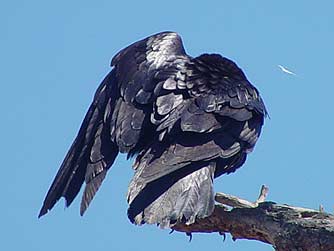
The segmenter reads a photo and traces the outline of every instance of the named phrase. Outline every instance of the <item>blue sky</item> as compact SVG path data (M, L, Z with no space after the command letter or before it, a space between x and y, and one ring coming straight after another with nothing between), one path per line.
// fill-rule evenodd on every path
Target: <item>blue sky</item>
M334 32L333 1L275 1L271 0L247 1L151 1L33 1L16 0L0 2L0 80L1 142L1 182L0 233L2 250L58 251L63 250L155 250L158 246L160 251L175 250L273 250L270 246L252 241L240 240L233 242L229 236L225 242L216 234L196 234L190 244L184 234L176 233L170 234L153 226L134 227L127 219L126 189L132 175L131 163L120 156L84 217L79 217L79 198L65 211L63 200L45 217L37 220L37 215L47 190L79 127L97 86L108 71L111 57L119 50L132 42L159 31L170 30L177 31L182 37L187 52L194 56L207 52L219 53L236 61L243 69L251 82L258 87L266 103L271 119L266 121L262 136L254 152L250 155L246 164L234 174L216 179L215 189L255 201L261 184L266 184L270 187L269 200L317 209L321 203L327 211L333 211L333 126L333 56ZM278 63L296 72L297 76L291 76L279 70Z

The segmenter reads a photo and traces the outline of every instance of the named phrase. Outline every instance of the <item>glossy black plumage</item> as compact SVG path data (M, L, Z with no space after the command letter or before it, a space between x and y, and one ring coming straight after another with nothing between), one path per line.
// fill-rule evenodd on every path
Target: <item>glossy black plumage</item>
M225 173L233 172L245 162L247 154L253 149L260 134L266 112L265 106L256 88L250 84L243 72L234 62L217 54L206 54L193 58L186 54L179 36L172 32L163 32L137 42L120 51L112 60L112 70L102 82L87 113L79 132L59 170L48 192L39 216L46 214L62 196L66 199L66 206L70 205L84 183L86 184L79 213L83 214L97 191L119 152L126 153L130 156L137 155L134 165L135 174L129 186L128 196L129 208L128 213L129 219L137 224L148 223L155 223L163 227L169 227L179 221L191 223L197 218L202 218L211 214L214 208L213 191L213 179Z

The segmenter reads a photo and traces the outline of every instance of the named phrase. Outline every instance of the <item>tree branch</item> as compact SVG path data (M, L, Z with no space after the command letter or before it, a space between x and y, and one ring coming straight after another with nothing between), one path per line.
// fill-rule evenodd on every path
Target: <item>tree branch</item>
M272 245L278 251L327 251L334 250L334 215L310 209L277 204L273 202L264 202L269 189L263 185L258 200L254 203L234 196L221 193L217 193L216 197L216 201L222 203L217 205L212 215L206 218L197 220L194 224L189 225L179 224L173 227L174 230L188 233L189 234L197 232L208 233L217 232L223 235L230 233L234 240L239 239L248 239L261 241ZM230 210L226 205L233 208Z

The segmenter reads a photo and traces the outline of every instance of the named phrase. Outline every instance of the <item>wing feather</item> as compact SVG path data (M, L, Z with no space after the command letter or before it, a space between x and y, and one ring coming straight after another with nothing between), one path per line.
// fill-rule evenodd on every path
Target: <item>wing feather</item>
M83 197L82 204L88 205L102 181L104 176L100 174L105 172L112 164L118 152L117 146L110 141L109 133L107 129L101 130L102 124L104 120L104 113L107 105L108 97L112 99L113 104L115 94L110 94L114 79L114 72L110 72L102 82L95 95L94 100L87 113L81 126L78 134L67 154L48 192L42 206L39 217L47 213L62 196L66 199L66 206L69 206L74 200L86 178L87 185Z

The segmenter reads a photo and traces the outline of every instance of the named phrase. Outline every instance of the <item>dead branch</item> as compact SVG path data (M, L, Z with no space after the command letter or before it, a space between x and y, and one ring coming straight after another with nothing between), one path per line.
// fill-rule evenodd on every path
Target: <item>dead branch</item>
M216 201L222 204L216 205L214 212L211 216L204 219L199 219L192 225L179 224L173 227L174 230L188 233L189 234L197 232L206 233L216 232L221 234L230 233L234 240L239 239L248 239L261 241L272 245L276 251L334 251L334 215L323 212L310 209L285 205L281 205L274 202L264 202L269 189L263 185L258 200L254 203L234 196L221 193L217 193L216 197ZM229 210L226 205L233 208Z

